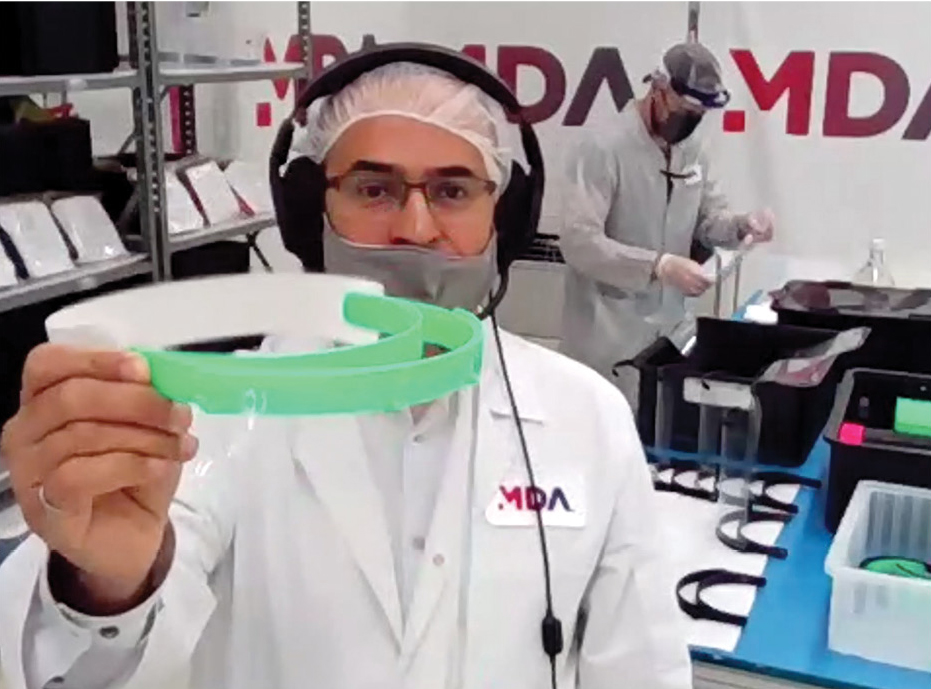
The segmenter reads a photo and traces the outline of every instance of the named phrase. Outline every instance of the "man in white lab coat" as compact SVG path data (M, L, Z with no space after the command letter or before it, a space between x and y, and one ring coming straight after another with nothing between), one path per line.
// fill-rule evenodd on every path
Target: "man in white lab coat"
M229 453L228 426L167 401L152 391L146 366L131 355L42 345L30 357L24 373L21 411L5 426L0 447L11 471L17 497L34 534L0 567L0 663L9 689L161 687L190 663L193 689L453 689L624 689L685 689L692 685L689 657L655 529L654 493L629 410L621 395L592 371L560 355L502 333L503 357L498 358L491 333L479 385L405 414L308 418L255 431L248 457ZM310 121L306 153L324 166L327 179L324 257L329 272L352 272L385 281L392 293L477 309L494 281L494 207L511 169L498 135L502 112L473 86L423 64L395 63L369 71L328 99ZM522 429L539 488L548 496L543 510L554 615L561 620L565 642L552 671L540 639L547 592L536 514L525 501L529 487L518 431ZM269 339L265 350L288 350L289 344ZM503 361L514 391L510 400Z
M569 163L565 221L561 235L561 250L568 266L560 351L590 366L617 385L634 406L638 398L638 376L629 366L612 375L613 364L636 356L659 337L670 334L685 317L684 298L699 296L712 286L712 280L690 256L692 245L735 248L747 236L758 242L768 242L773 236L773 217L769 211L733 214L717 180L716 174L696 128L709 109L724 107L730 96L723 87L720 64L706 47L695 42L673 46L664 56L661 67L648 77L649 91L642 99L629 101L611 132L598 131L576 150Z

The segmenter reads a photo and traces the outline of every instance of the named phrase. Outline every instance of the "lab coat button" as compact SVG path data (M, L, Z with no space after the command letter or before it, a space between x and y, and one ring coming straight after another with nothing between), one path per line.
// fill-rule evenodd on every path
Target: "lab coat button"
M441 554L436 554L433 558L433 564L437 567L442 567L445 562L445 557Z
M100 631L101 636L106 639L113 639L117 637L120 633L118 628L114 626L103 627Z

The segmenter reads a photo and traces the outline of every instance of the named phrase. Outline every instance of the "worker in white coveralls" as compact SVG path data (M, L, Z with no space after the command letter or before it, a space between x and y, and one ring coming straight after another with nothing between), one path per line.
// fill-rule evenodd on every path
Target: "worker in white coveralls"
M568 266L560 350L615 382L634 407L638 396L638 375L630 366L619 368L616 377L611 373L614 363L630 360L660 336L670 334L686 316L684 298L700 296L712 286L712 277L689 255L694 240L707 247L737 248L741 241L767 242L773 238L774 218L769 210L740 215L732 213L717 181L696 129L709 109L721 109L730 99L723 86L720 65L710 51L698 42L676 45L665 53L661 67L648 76L649 90L642 99L629 101L611 130L600 130L587 138L570 159L561 249Z

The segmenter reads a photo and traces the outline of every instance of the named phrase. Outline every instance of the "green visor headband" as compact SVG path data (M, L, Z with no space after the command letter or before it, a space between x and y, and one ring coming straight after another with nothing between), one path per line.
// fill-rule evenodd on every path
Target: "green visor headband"
M87 346L132 349L148 359L154 388L171 400L194 404L210 414L294 415L390 412L432 401L477 383L481 371L484 334L482 323L471 313L385 296L377 283L334 275L285 274L277 275L241 275L163 283L95 298L61 309L45 321L50 341ZM259 334L346 345L304 354L223 354L171 350L185 344ZM442 352L425 358L425 345L437 346Z

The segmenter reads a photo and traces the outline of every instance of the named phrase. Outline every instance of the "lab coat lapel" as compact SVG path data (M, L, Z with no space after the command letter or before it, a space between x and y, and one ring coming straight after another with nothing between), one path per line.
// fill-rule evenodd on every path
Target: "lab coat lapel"
M403 637L402 616L391 545L382 498L370 473L360 427L357 417L342 416L301 420L292 453L303 468L319 499L331 515L334 523L343 535L356 562L368 581L383 609L399 646Z
M482 515L498 490L501 482L509 470L523 467L518 436L491 328L486 331L486 344L480 385L471 393L460 396L456 427L451 448L450 463L437 504L405 631L403 654L408 660L417 649L446 589L450 595L461 596L463 557L471 558L471 553L466 552L473 514ZM521 421L541 424L545 417L533 384L532 372L523 365L520 348L524 343L502 332L506 359ZM443 556L443 566L437 566L432 559L437 555ZM478 405L474 404L473 394L478 395Z
M417 649L444 593L455 596L458 589L465 536L469 527L468 506L473 456L474 420L473 396L479 392L473 390L459 396L455 423L446 472L443 478L416 583L405 630L402 656L409 662Z
M478 433L475 474L475 507L483 513L499 489L502 480L509 470L516 468L523 471L523 461L517 428L497 350L495 346L493 333L489 332L487 336L482 379L482 399L479 410ZM534 373L526 364L527 359L522 349L531 345L507 333L501 333L506 365L514 394L517 409L522 423L540 424L545 422L545 415L534 381Z

